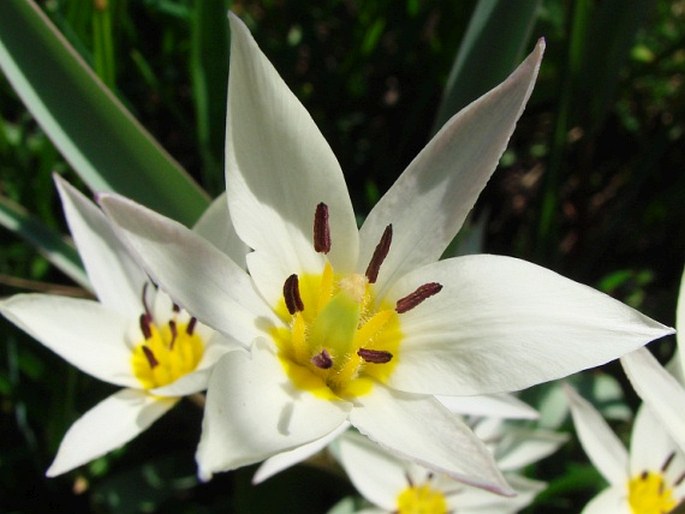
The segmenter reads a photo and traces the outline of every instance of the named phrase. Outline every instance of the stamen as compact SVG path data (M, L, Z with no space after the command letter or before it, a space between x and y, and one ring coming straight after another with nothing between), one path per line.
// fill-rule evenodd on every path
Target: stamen
M304 307L299 290L299 280L297 274L291 274L286 280L284 284L283 291L286 306L290 314L293 315L297 312L303 311Z
M325 203L321 202L316 207L313 232L314 248L316 252L327 254L331 248L331 239L330 232L328 208Z
M197 320L197 318L193 317L191 317L189 322L186 328L186 332L188 335L192 335L196 326Z
M431 283L427 283L420 286L412 293L398 300L396 304L395 311L400 314L411 310L430 297L438 293L443 287L440 283L432 282Z
M173 320L169 320L169 322L168 322L172 337L169 345L169 349L172 350L174 346L175 341L177 337L177 329L176 322Z
M674 486L679 486L685 479L685 472L683 472L674 483Z
M407 472L405 472L405 476L406 480L410 487L414 487L414 484L412 479L409 473Z
M150 315L146 311L146 313L140 315L139 321L141 330L146 340L150 339L152 336L152 332L150 326L152 320Z
M361 348L356 352L365 362L377 364L383 364L389 362L393 357L392 353L386 351Z
M642 472L640 476L641 480L645 481L648 477L648 470L647 472L646 470Z
M376 282L380 268L383 262L388 255L392 239L392 224L389 224L385 229L378 244L375 249L365 274L371 284Z
M663 464L661 468L662 473L666 472L666 471L675 457L675 452L672 452L667 458L665 462Z
M155 358L154 354L150 348L144 345L142 345L142 349L148 362L151 369L154 369L159 363L157 359Z
M330 355L326 349L323 349L320 353L311 358L311 362L317 367L321 369L328 369L332 367L333 361Z
M180 306L178 304L174 303L172 305L172 311L175 313L179 313L180 311Z

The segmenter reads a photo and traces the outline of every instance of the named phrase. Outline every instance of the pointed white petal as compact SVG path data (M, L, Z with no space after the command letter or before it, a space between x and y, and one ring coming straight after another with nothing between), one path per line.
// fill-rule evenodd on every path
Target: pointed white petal
M669 464L666 468L675 471L676 476L681 474L685 469L682 450L678 449L676 444L666 431L664 424L652 411L649 404L643 403L637 413L633 426L630 449L630 470L631 476L637 476L647 470L658 471L664 468L665 463L670 460Z
M207 480L216 472L229 470L260 461L279 453L290 450L325 436L345 422L350 405L318 398L309 393L296 389L285 374L284 369L266 341L259 339L254 342L251 356L243 351L230 352L216 364L209 383L201 438L196 455L200 477Z
M131 351L126 344L125 335L130 321L117 312L111 311L96 301L51 295L35 294L19 294L0 303L0 312L16 325L76 367L82 371L102 380L125 387L138 387L140 384L133 374L131 363Z
M397 496L410 485L407 479L407 474L411 463L402 460L397 457L362 435L353 432L349 432L339 439L339 457L342 465L350 480L361 495L374 504L388 511L395 511L397 507Z
M229 214L226 192L224 192L212 202L194 226L193 231L213 244L232 259L237 264L242 268L246 270L245 256L250 250L237 235Z
M289 274L309 270L318 263L312 244L313 223L316 206L321 201L328 205L332 248L328 258L339 271L351 271L356 264L358 249L358 233L351 203L340 167L330 148L308 113L290 90L258 47L245 25L234 14L229 14L231 29L231 47L228 101L226 156L226 177L230 211L238 233L248 246L281 258Z
M685 387L663 368L646 348L642 348L622 357L621 362L626 373L632 385L638 394L660 419L666 428L679 445L685 451L685 404Z
M394 300L409 294L422 284L435 281L443 285L442 290L416 307L400 315L401 326L404 336L394 371L388 383L393 388L425 394L468 395L517 390L605 363L639 347L656 338L672 333L671 329L660 324L602 293L567 279L549 270L516 258L488 255L474 255L439 261L410 273L395 284L387 296Z
M634 514L630 506L627 501L627 494L626 485L622 484L607 488L591 500L582 511L581 514Z
M322 450L349 428L349 423L345 422L337 428L323 437L288 451L277 454L269 458L260 465L253 478L252 483L256 485L264 481L282 471L290 467L303 462Z
M60 445L56 458L46 473L50 477L62 474L105 454L132 440L176 404L177 399L161 399L137 390L124 389L107 398L88 411L69 428Z
M494 394L492 395L462 396L436 396L436 398L452 412L465 415L485 416L514 419L536 419L540 416L535 409L513 395L507 394Z
M96 295L102 304L121 313L134 318L142 312L141 298L143 286L147 279L142 269L136 264L123 244L119 241L102 211L77 190L56 174L54 179L61 198L64 211L70 230Z
M226 255L201 237L182 225L120 196L107 194L100 197L100 204L113 221L115 229L140 259L143 265L153 278L174 300L207 325L231 337L244 345L249 345L254 338L263 334L263 324L276 321L274 315L257 294L247 274Z
M511 490L497 468L491 455L483 444L458 416L451 413L434 398L406 394L391 390L381 385L376 385L371 393L360 397L350 415L350 421L358 430L397 455L466 483L504 494L511 494Z
M576 431L582 445L590 460L609 483L619 486L625 486L629 477L629 470L628 453L621 442L597 410L588 402L577 394L570 386L566 386L565 390L568 397Z
M368 216L361 230L360 262L367 263L386 225L393 223L393 239L390 252L381 269L378 284L382 291L384 283L391 283L411 269L438 259L461 227L466 216L495 169L533 88L544 49L544 41L540 40L532 53L503 83L465 108L450 119L414 160Z

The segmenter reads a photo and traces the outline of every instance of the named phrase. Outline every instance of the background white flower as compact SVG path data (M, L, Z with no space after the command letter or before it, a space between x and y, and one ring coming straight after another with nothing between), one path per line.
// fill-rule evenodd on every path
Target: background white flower
M646 348L642 348L621 358L621 362L626 373L637 393L662 421L669 433L685 452L685 353L680 346L684 336L676 334L678 346L674 357L665 370ZM685 269L681 279L676 311L676 331L685 331Z
M133 260L115 235L103 213L77 190L56 175L55 180L61 197L66 218L98 301L43 294L19 294L0 302L0 312L11 321L85 373L124 388L101 402L86 413L70 427L47 474L53 476L66 472L126 443L148 427L173 406L183 396L205 390L210 369L219 357L235 347L226 337L213 331L173 304L168 296L154 288L143 271ZM225 222L227 214L224 201L211 206L197 225L198 232L209 236L217 247L239 259L242 247Z
M680 450L659 421L645 404L639 409L634 422L629 453L598 411L568 386L566 392L570 402L571 410L578 437L589 458L597 469L609 483L609 487L593 499L583 510L583 514L659 514L669 512L685 499L685 454Z

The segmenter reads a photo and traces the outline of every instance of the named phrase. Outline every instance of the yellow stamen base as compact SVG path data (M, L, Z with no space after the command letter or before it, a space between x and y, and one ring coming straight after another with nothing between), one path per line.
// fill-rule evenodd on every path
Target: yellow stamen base
M444 493L425 484L420 486L410 486L403 490L397 497L398 514L447 514L448 508Z
M634 514L661 514L669 512L677 505L677 501L673 497L672 490L666 483L662 474L658 472L652 472L650 471L634 477L629 481L628 488L628 501L633 513Z
M272 334L279 352L279 357L286 373L297 388L311 392L320 398L333 399L356 397L367 393L372 389L374 381L386 381L397 363L400 343L402 338L399 318L392 305L382 303L377 306L372 284L362 275L336 275L331 265L327 262L321 274L306 274L299 277L299 294L305 309L290 314L283 299L275 309L287 327L273 329ZM367 362L357 352L361 349L387 352L393 356L388 362L378 363ZM333 363L330 367L324 368L316 365L317 358L323 351Z
M150 337L137 344L133 352L131 362L134 374L144 389L151 389L170 384L179 378L195 370L204 352L204 342L197 332L188 333L188 324L182 323L177 323L175 336L169 324L158 326L153 323L149 323Z

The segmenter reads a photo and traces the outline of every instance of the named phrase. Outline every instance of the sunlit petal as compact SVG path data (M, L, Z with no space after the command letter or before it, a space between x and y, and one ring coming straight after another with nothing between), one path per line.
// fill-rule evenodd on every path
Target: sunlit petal
M59 176L54 175L55 183L60 194L65 215L72 235L96 295L102 304L120 313L134 317L140 314L142 289L147 277L140 267L134 262L129 253L114 233L102 211L82 194Z
M434 398L405 394L377 385L372 393L358 398L356 407L350 412L350 421L359 431L399 456L448 475L457 480L504 494L510 494L511 490L497 468L491 455L481 442L458 416L452 414Z
M515 258L489 255L474 255L439 261L410 273L395 284L389 294L389 298L401 298L426 282L437 282L443 286L441 291L401 316L402 328L405 335L396 368L388 384L404 391L452 395L469 395L516 390L606 363L659 337L672 333L671 329L660 324L604 294L538 266Z
M208 480L214 472L224 471L261 461L278 453L284 452L323 437L335 430L345 422L350 405L318 398L308 393L296 389L289 381L277 357L264 341L258 340L254 343L251 356L242 351L230 352L217 363L210 379L201 439L197 452L200 477Z
M125 335L130 321L124 316L107 308L96 301L51 295L35 294L19 294L0 303L0 312L24 331L82 371L102 380L121 386L139 387L138 381L133 375L131 364L131 352L125 342Z
M252 480L253 484L258 484L264 481L278 473L290 467L306 460L322 450L349 428L349 422L344 422L336 429L322 437L309 443L304 444L291 450L277 454L269 458L262 463L256 472Z
M410 270L438 259L460 228L466 216L495 169L533 88L544 49L544 41L540 40L532 53L504 82L465 108L448 121L428 145L424 148L370 213L361 229L360 265L367 263L386 225L392 222L394 231L391 251L381 269L378 281L380 290Z
M263 332L260 323L268 323L274 320L272 312L256 293L248 275L226 255L198 235L178 223L122 197L114 195L101 195L100 202L106 212L114 222L115 228L137 256L153 278L173 299L204 323L246 345Z
M87 412L72 425L64 437L54 461L47 472L47 476L55 476L66 472L105 454L121 446L134 438L175 405L178 399L162 399L137 390L124 389L107 398Z
M258 47L245 25L234 15L230 13L231 35L231 55L228 97L226 156L226 177L230 211L238 233L248 246L280 258L290 273L310 270L319 266L319 261L312 247L312 233L315 210L318 203L323 201L328 207L332 246L329 257L334 265L342 271L351 271L356 263L358 248L358 235L351 203L340 167L330 148L309 114L290 90Z

